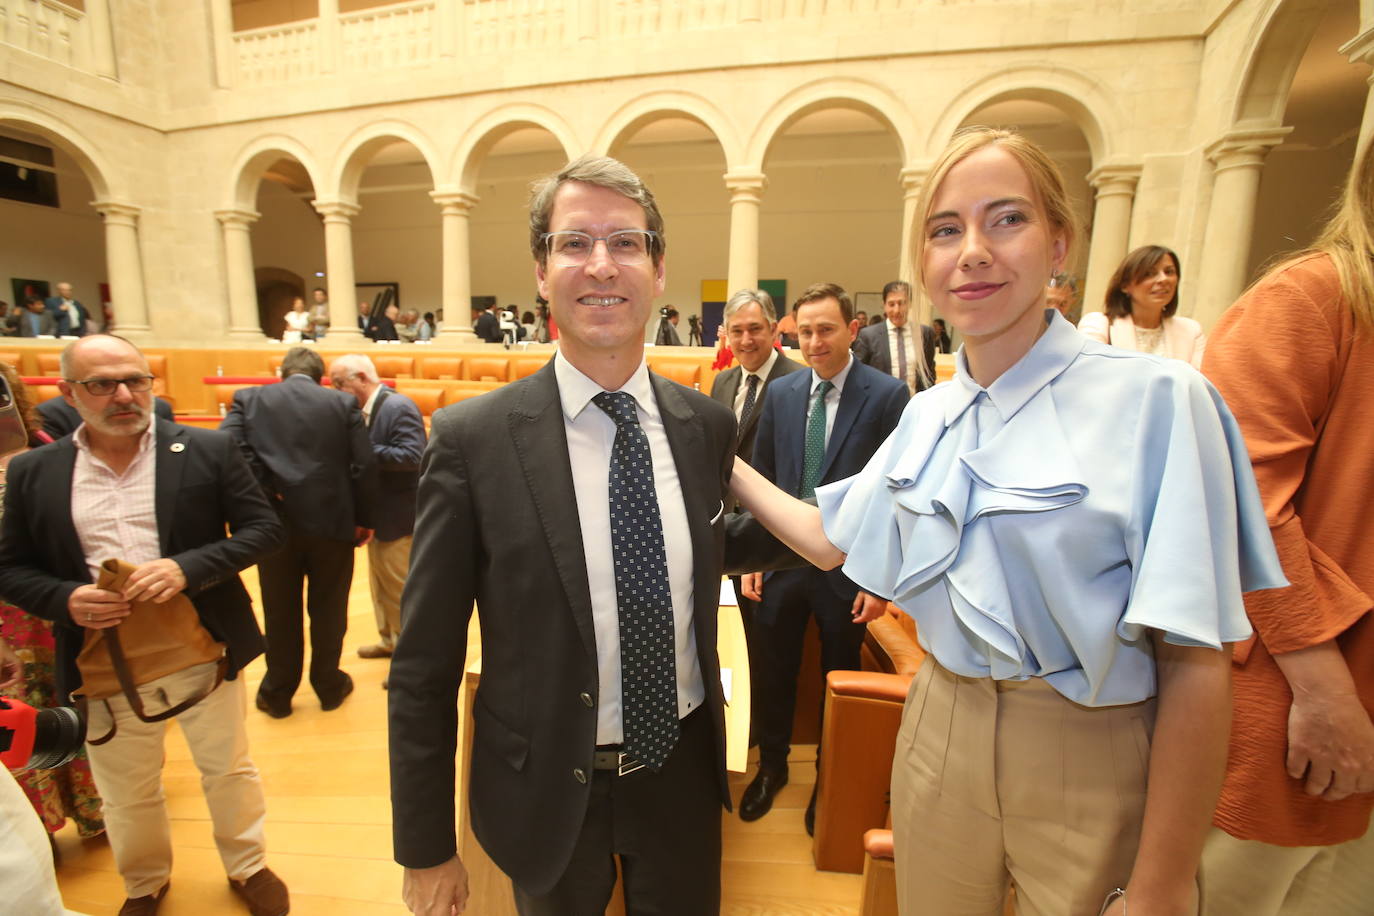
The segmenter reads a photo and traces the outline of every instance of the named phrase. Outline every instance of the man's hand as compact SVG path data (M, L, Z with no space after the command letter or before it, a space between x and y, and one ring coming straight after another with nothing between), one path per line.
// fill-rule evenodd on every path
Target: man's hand
M0 639L0 689L21 686L23 682L24 667L22 662L14 651L4 639Z
M362 547L368 544L372 539L374 534L374 530L359 526L355 526L355 538L354 543L356 548Z
M178 563L169 558L163 558L140 565L128 577L123 595L127 601L150 600L156 603L163 603L186 589L187 582L184 574Z
M888 601L860 590L856 595L851 614L854 624L865 624L877 619L887 610Z
M76 588L68 598L68 611L72 622L78 626L97 629L112 627L122 622L130 614L130 605L120 593L99 588L91 583Z
M744 597L755 602L762 600L763 582L763 573L748 573L741 576L741 592Z
M403 899L410 912L419 916L455 916L464 912L469 895L467 870L456 853L451 859L437 866L419 869L405 868L403 880Z
M1294 779L1305 780L1306 794L1337 802L1354 794L1374 791L1374 723L1355 694L1320 696L1295 691L1288 721L1287 773Z

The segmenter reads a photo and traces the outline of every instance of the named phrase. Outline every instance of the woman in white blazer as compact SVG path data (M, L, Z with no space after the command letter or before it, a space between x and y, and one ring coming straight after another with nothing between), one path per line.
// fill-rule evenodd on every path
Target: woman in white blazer
M1128 254L1109 281L1104 311L1084 314L1078 326L1080 332L1092 339L1125 349L1186 361L1200 369L1206 340L1200 324L1192 319L1175 315L1178 305L1179 261L1175 252L1163 246L1147 245L1136 249Z

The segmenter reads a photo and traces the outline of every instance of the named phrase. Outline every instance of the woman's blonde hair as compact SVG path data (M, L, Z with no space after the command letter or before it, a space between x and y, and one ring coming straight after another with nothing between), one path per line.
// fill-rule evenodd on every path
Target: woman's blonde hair
M1311 246L1284 260L1267 272L1266 276L1281 270L1297 261L1315 254L1324 254L1330 257L1337 271L1343 294L1350 304L1357 322L1374 330L1374 143L1366 146L1352 167L1334 213Z
M1077 222L1058 166L1034 143L1012 130L982 126L969 126L957 131L933 167L924 185L917 207L915 225L911 228L912 250L911 264L916 276L916 284L924 291L925 283L923 253L926 241L925 227L937 191L950 170L962 160L984 148L995 145L1009 153L1023 168L1050 224L1064 236L1066 264L1078 234Z

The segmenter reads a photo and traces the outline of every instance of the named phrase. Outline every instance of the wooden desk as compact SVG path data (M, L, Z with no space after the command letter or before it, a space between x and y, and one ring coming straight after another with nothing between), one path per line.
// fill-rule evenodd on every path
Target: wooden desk
M469 776L473 735L471 714L481 673L480 656L467 667L460 697L458 746L459 750L458 841L459 853L468 871L470 895L468 910L485 916L516 916L511 882L488 857L471 831L469 811ZM727 744L727 766L731 771L744 772L748 750L750 687L747 647L739 611L736 606L720 606L718 620L718 646L724 683L728 685L726 716ZM605 916L624 916L625 910L618 882Z

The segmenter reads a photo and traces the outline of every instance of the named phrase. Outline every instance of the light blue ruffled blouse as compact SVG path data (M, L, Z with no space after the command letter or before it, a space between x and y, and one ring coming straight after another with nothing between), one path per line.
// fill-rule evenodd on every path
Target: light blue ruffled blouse
M984 390L971 378L961 349L955 378L918 394L909 403L897 428L860 474L817 490L826 536L847 555L843 571L863 589L890 599L915 619L921 644L946 668L960 675L1012 680L1043 676L1062 696L1091 707L1144 701L1157 691L1149 627L1163 632L1170 643L1217 648L1251 635L1241 592L1286 586L1239 428L1216 389L1189 365L1090 342L1054 310L1047 310L1048 328L1024 357Z

